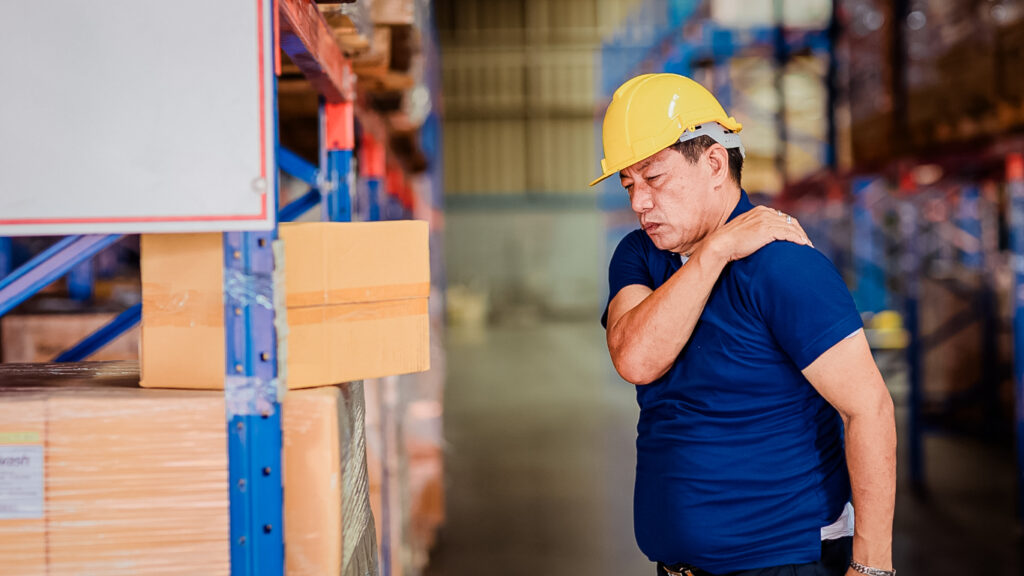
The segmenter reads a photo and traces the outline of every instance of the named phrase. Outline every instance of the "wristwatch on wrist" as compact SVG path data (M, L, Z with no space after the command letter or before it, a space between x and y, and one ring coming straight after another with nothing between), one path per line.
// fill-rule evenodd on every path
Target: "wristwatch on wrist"
M854 561L850 561L850 567L856 572L870 576L895 576L896 573L895 569L891 570L885 570L866 566Z

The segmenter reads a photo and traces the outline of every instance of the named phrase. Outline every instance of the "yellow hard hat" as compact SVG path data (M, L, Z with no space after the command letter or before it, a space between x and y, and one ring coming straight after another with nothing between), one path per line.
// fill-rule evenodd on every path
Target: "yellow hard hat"
M727 114L715 97L701 85L687 77L669 73L639 75L629 80L616 90L605 114L603 126L603 144L605 156L601 161L602 175L590 184L592 186L621 170L647 158L675 143L707 134L727 148L742 148L737 134L743 126Z

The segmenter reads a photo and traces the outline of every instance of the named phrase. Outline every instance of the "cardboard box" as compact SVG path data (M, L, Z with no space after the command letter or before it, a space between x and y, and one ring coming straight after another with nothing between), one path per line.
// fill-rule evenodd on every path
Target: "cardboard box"
M288 308L427 298L429 292L428 224L424 221L391 221L385 222L327 223L289 223L280 225L280 236L284 244L285 301Z
M284 342L286 361L282 374L289 388L307 388L388 375L422 371L429 368L429 270L427 222L419 221L361 223L293 223L280 226L284 257L282 266L287 332L278 335ZM210 389L223 388L225 365L223 246L221 234L147 235L142 238L143 318L142 325L142 386L163 388L180 387Z
M80 384L61 388L50 383L45 387L0 389L0 573L24 575L104 574L113 575L230 574L228 470L225 407L222 393L210 391L153 390ZM351 448L358 399L337 386L288 393L282 407L286 563L288 575L342 574L344 531L354 518L343 524L343 501L361 496L344 491L366 490L366 482L345 481L345 475L365 478L365 459ZM10 469L16 465L39 468L16 479ZM35 460L22 462L25 453Z
M360 76L380 76L387 73L390 63L391 35L391 26L378 26L373 29L372 41L369 46L369 50L353 58L352 62L353 72Z
M114 319L118 315L114 313L61 313L57 314L15 314L4 316L1 321L2 331L3 361L10 363L28 363L49 362L59 355ZM138 360L139 355L139 328L135 327L91 356L90 361Z
M286 573L290 576L341 574L343 565L342 520L342 507L343 467L347 444L345 430L340 425L339 410L344 408L339 388L335 387L290 392L282 409L283 444L285 456L284 460L286 549ZM288 489L299 486L303 489Z
M415 5L413 0L376 0L370 5L372 18L375 25L411 25L415 24Z
M33 448L40 460L39 467L12 484L10 474L0 481L0 514L0 565L4 574L32 575L229 574L226 432L223 398L218 394L97 387L76 384L72 387L0 388L0 458L16 446ZM12 519L12 503L25 517Z
M220 394L130 389L99 389L76 391L55 391L47 396L46 480L49 575L106 574L230 574L227 440L224 401Z

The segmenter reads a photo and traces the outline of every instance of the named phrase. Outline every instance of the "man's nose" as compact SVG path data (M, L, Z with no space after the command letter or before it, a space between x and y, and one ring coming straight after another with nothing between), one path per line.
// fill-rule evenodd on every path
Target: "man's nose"
M631 207L634 212L638 214L644 213L650 210L653 206L652 196L647 186L641 181L634 184L633 191L631 198Z

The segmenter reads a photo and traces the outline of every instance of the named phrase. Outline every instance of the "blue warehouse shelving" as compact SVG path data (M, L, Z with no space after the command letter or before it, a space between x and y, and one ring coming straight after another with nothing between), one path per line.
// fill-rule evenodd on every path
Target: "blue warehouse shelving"
M797 215L814 242L847 277L859 309L865 314L872 344L881 357L895 354L905 367L906 383L893 392L908 407L905 434L911 483L919 488L927 487L925 435L936 431L953 432L961 418L975 419L965 430L995 442L1007 442L1004 381L1010 380L1010 364L999 358L1000 340L1012 335L1012 418L1018 474L1018 502L1024 502L1024 412L1022 270L1021 145L1005 114L998 119L957 118L960 109L942 115L928 142L923 135L929 110L914 107L962 90L921 85L921 70L935 76L943 62L964 51L936 44L932 21L942 22L941 14L930 14L927 27L921 17L933 8L913 8L907 3L776 0L755 3L691 0L642 0L621 28L602 43L600 93L608 100L616 87L634 74L669 71L693 77L713 91L745 127L772 126L746 138L749 170L752 146L767 138L777 141L772 162L780 180L772 201ZM980 373L964 389L937 399L926 388L924 357L972 330L979 331ZM806 134L788 118L784 75L795 67L821 85L823 132ZM625 197L615 182L605 181L601 204L608 213L608 252L635 225ZM775 108L759 111L748 93L751 79L738 77L731 64L741 59L759 61L771 68L774 78L766 91L774 92ZM927 281L965 305L963 310L925 331L921 298ZM1014 278L1009 299L1013 304L1009 321L999 315L997 291L1006 258ZM819 7L828 16L795 24L788 19L793 5ZM983 144L977 132L969 147L955 141L958 129L981 125L991 133ZM787 153L813 156L817 166L794 175L788 168ZM743 8L739 26L714 11ZM963 90L962 98L989 94L984 83ZM1006 101L983 108L993 117L998 109L1020 105ZM873 157L858 160L857 142L863 142ZM871 107L892 107L887 115L870 116ZM600 115L595 117L595 141L600 142ZM750 193L764 192L748 182ZM911 149L926 142L932 149Z
M284 51L320 95L321 134L318 167L279 145L276 117L277 83L271 73L274 157L280 170L309 185L309 191L291 203L278 209L276 184L265 196L276 216L270 230L237 230L224 233L226 356L224 360L228 417L230 500L231 572L237 575L279 575L284 573L283 494L281 471L282 436L278 392L278 345L274 319L274 285L276 222L293 221L319 205L322 220L345 221L353 220L353 199L366 220L411 217L412 198L397 203L397 190L387 190L386 180L402 181L400 164L386 164L388 127L373 111L358 105L352 64L334 40L331 29L312 0L278 0L271 3L256 2L260 17L269 16L277 37L266 46ZM67 235L16 269L12 269L12 239L0 238L0 315L5 314L59 278L67 277L71 297L87 301L92 293L92 257L122 239L121 233ZM107 325L56 358L58 362L83 360L139 323L143 312L140 304L128 308ZM437 145L436 129L424 137L424 147ZM355 161L357 136L360 143L361 164ZM427 198L428 207L436 198Z

